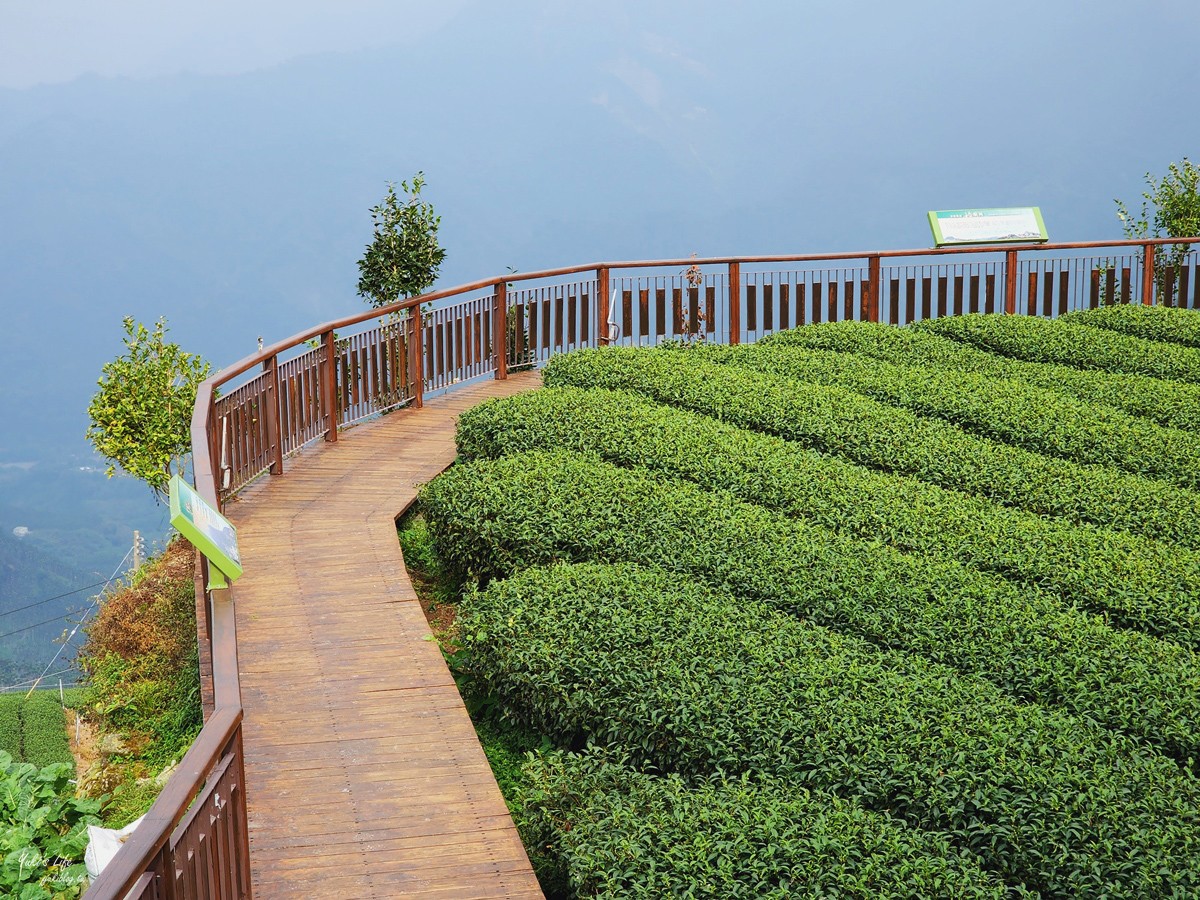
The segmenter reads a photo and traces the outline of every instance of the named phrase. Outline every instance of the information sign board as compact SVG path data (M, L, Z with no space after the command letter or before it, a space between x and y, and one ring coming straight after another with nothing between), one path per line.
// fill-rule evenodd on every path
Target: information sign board
M229 521L210 505L186 482L176 474L170 482L170 524L186 538L208 559L210 565L232 582L242 574L235 527ZM224 586L223 579L214 577L212 587Z
M1008 243L1018 242L1022 243L1045 242L1049 240L1039 207L1021 207L1017 208L991 208L933 211L927 213L936 247L964 244Z

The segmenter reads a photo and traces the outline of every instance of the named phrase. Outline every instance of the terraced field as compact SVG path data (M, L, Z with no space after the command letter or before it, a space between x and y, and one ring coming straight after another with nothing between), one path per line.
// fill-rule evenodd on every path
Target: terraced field
M459 604L456 661L472 691L510 722L546 739L526 765L519 799L524 835L551 894L587 896L833 897L1198 897L1200 889L1200 511L1200 313L1132 308L1047 320L974 315L902 329L851 322L804 327L749 346L587 350L551 360L541 391L476 407L459 421L460 463L425 488L421 500L438 558L466 593Z

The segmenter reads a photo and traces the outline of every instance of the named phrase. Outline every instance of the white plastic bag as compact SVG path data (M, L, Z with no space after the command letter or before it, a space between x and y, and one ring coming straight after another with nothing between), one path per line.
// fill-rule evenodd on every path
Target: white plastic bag
M89 842L85 852L85 865L90 879L96 879L143 819L139 818L120 830L110 829L89 825L87 829Z

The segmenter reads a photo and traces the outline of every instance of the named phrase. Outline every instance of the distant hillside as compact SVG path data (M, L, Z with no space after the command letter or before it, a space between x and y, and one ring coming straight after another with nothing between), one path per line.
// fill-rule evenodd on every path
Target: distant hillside
M39 675L55 652L54 640L73 624L65 618L70 612L86 608L92 594L89 590L64 597L58 596L94 583L97 579L40 550L26 538L19 538L4 532L0 537L0 671L0 687L17 683ZM73 658L75 651L69 648L64 653L64 661Z

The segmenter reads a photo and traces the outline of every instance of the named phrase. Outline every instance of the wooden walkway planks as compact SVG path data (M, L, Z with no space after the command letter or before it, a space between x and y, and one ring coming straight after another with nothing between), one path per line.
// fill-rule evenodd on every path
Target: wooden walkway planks
M453 681L431 634L402 562L394 521L423 485L454 460L453 425L458 413L487 397L507 395L538 386L539 374L530 372L465 388L426 402L423 410L402 410L341 434L337 443L316 445L288 462L285 476L261 479L225 510L237 526L245 573L235 587L253 892L256 898L420 896L426 898L541 897L540 890Z

